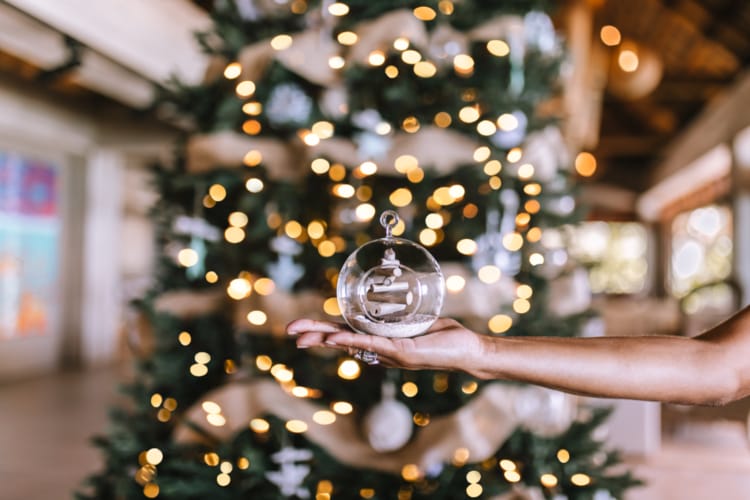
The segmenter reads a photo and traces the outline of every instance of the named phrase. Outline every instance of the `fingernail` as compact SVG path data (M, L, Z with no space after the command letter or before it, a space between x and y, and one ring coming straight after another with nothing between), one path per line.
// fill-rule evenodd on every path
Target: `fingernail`
M324 343L328 345L334 346L337 345L334 341L328 340L327 339Z
M306 349L310 347L309 345L298 345L297 348L300 349Z

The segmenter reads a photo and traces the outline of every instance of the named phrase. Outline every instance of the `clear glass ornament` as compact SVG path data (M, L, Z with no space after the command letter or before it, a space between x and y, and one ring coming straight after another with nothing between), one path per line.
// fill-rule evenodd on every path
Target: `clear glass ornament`
M386 236L366 243L353 252L346 260L339 274L337 289L337 299L343 318L353 330L363 333L389 337L412 337L426 332L441 313L445 290L443 275L435 258L423 247L409 240L393 237L392 230L400 221L396 212L389 210L381 214L380 221L386 231Z

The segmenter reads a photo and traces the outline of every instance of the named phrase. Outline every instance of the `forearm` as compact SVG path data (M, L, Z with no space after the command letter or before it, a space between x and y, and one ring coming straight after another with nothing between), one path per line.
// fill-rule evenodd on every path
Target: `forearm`
M546 337L487 337L483 344L484 354L473 361L469 372L483 379L509 379L522 381L589 396L648 400L692 404L722 404L734 398L737 391L735 376L722 362L724 355L720 346L708 341L678 337L589 338L581 339Z

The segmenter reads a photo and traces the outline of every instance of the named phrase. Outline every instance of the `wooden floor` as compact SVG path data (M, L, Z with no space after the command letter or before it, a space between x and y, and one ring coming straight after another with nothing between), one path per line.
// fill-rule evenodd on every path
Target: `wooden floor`
M90 443L91 436L103 432L108 424L107 411L120 397L116 391L117 383L127 374L125 368L115 367L75 373L65 373L53 376L0 385L0 498L10 500L55 500L70 499L85 477L100 467L102 456ZM626 500L747 500L750 496L750 452L745 427L734 421L701 430L697 429L665 440L660 451L650 456L629 458L629 464L639 476L648 481L648 486L631 492Z

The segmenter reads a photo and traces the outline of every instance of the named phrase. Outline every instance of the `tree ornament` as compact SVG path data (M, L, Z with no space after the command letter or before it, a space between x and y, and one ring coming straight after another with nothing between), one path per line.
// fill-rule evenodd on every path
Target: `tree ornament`
M202 196L199 194L205 190L201 189L195 191L194 204L194 211L195 215L193 217L183 216L176 217L173 223L173 231L177 234L187 235L191 236L189 247L195 254L196 258L196 262L186 268L186 275L190 280L194 280L205 275L205 260L207 253L206 240L215 242L221 239L221 233L219 229L209 224L206 220L201 217L202 211Z
M365 435L372 448L376 451L383 453L395 451L403 447L410 440L413 430L412 413L405 404L395 399L396 387L393 382L387 381L382 384L382 400L368 411L364 419L363 426Z
M290 291L296 282L303 276L305 271L304 266L294 262L294 256L299 255L302 251L301 245L291 238L285 235L281 235L272 239L269 245L272 250L278 254L278 260L267 265L267 271L268 275L281 290Z
M530 11L525 15L523 19L525 40L527 45L534 48L543 54L548 55L554 55L560 52L561 47L560 42L551 19L545 12L539 11Z
M271 456L271 460L279 465L279 470L266 472L265 475L267 479L278 487L280 491L285 497L289 497L293 496L304 499L310 497L310 492L302 486L305 477L310 473L311 469L309 465L299 464L296 462L310 461L314 456L313 452L309 450L290 447L285 447Z
M515 400L515 413L522 426L535 434L549 438L555 437L566 431L575 419L577 411L577 402L575 396L556 390L531 385L520 391Z
M392 236L392 229L400 222L397 212L389 210L381 214L380 221L386 231L386 237L366 243L353 252L346 260L340 271L337 288L337 298L343 318L352 329L362 333L391 337L410 337L424 333L439 316L442 308L445 290L443 275L436 260L425 248L411 241Z
M299 85L292 83L283 83L274 87L271 92L270 96L266 105L266 114L270 123L275 126L303 126L309 122L313 104L312 100Z
M500 211L496 206L487 211L486 232L477 239L477 250L472 259L472 266L476 272L486 266L494 266L501 270L502 276L515 276L520 271L521 261L521 256L520 252L508 250L503 244L503 237L515 231L515 218L517 214L520 202L518 194L513 189L504 189L500 191L499 199L502 206L502 219L500 215Z

